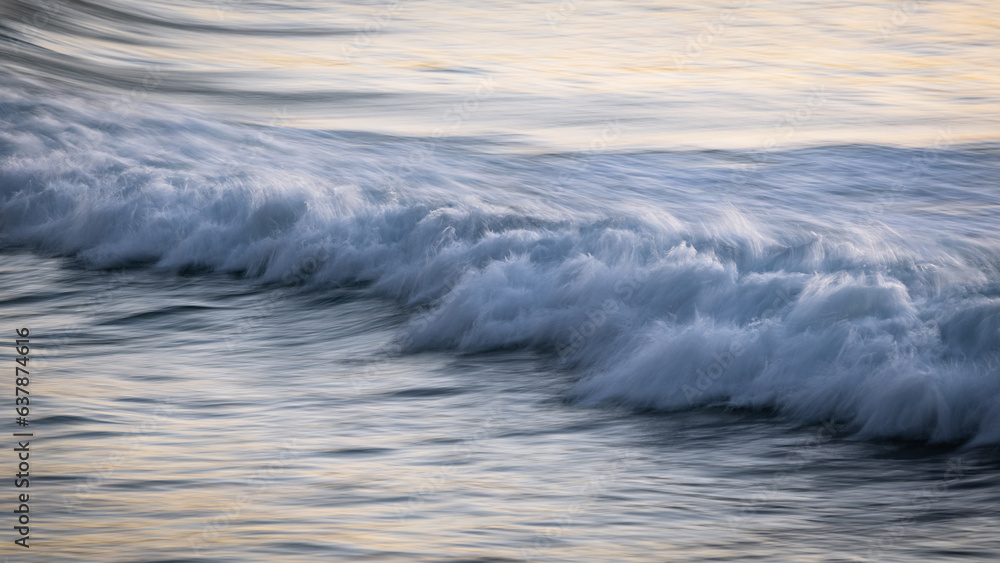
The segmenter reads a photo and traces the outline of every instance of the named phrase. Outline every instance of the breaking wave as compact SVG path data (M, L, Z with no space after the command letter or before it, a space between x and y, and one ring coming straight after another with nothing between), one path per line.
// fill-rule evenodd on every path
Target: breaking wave
M573 394L584 403L612 402L665 410L715 405L771 409L805 422L834 418L849 424L861 437L1000 444L1000 248L995 233L1000 205L1000 151L991 146L912 149L877 146L829 146L775 152L764 162L737 151L689 151L619 154L508 154L448 138L414 139L226 124L175 108L133 104L125 111L104 99L52 93L36 83L6 75L0 98L0 246L68 257L89 268L145 267L168 272L231 272L264 283L304 284L315 289L361 283L374 295L393 297L414 313L400 340L411 351L442 349L469 352L517 348L539 349L580 375Z

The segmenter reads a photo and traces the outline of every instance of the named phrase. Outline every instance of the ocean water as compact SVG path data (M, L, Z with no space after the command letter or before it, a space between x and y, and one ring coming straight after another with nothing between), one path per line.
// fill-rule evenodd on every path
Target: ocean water
M30 425L3 424L11 432L31 432L30 549L15 544L15 486L7 481L2 556L9 561L995 561L1000 559L1000 87L1000 7L990 2L558 2L251 2L11 0L0 6L0 326L13 348L16 328L30 328ZM11 450L0 462L12 476L17 462Z

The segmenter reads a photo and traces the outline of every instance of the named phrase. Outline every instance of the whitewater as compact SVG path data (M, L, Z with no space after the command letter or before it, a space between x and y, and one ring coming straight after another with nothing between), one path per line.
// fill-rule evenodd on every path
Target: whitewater
M100 114L88 116L86 102L44 101L7 90L4 98L3 245L74 258L87 268L113 269L140 264L163 272L223 271L267 283L285 283L300 263L304 272L291 280L320 288L364 284L371 295L392 297L415 313L402 334L407 350L445 349L466 352L530 348L552 353L582 376L573 396L587 403L608 401L664 410L721 405L775 410L804 422L837 419L866 437L997 443L1000 436L1000 247L995 235L1000 205L998 148L935 146L919 149L843 146L789 150L768 156L767 168L741 172L738 154L685 151L648 154L495 156L441 139L431 151L393 140L360 144L349 136L283 132L258 140L252 130L155 114L98 129ZM418 160L400 190L391 163Z
M996 9L982 1L911 8L854 3L819 18L810 2L685 6L673 2L608 5L513 3L503 9L439 2L416 4L304 3L64 2L16 1L0 7L0 308L4 329L30 325L34 351L31 405L38 435L38 535L49 556L68 561L585 560L988 561L1000 552L995 536L1000 422L1000 152L995 76L985 71L996 52Z

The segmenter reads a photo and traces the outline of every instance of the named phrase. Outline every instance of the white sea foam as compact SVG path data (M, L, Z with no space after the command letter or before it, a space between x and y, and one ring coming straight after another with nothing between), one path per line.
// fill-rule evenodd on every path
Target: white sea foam
M913 182L918 194L908 198L888 191L886 176L851 185L865 159L906 162L906 149L832 147L780 154L759 181L735 188L725 182L730 155L683 154L604 155L565 187L555 180L574 170L573 158L487 155L439 139L413 159L414 144L404 140L253 130L150 109L109 125L99 106L39 101L4 90L0 155L0 234L3 246L72 257L95 269L141 264L168 272L197 269L238 272L266 283L362 284L417 311L402 337L411 350L448 349L466 352L528 347L549 353L582 376L573 394L586 404L610 401L665 410L717 405L774 409L802 421L842 420L864 437L1000 443L1000 246L989 226L996 218L997 158L954 150ZM891 213L874 214L873 203L891 203Z

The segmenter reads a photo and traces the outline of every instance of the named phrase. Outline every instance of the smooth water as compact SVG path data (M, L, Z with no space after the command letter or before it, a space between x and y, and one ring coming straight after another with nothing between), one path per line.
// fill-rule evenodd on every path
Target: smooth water
M448 2L347 3L7 2L0 11L0 328L31 327L32 549L4 544L10 561L618 561L991 561L1000 557L1000 236L1000 115L993 61L1000 45L1000 10L990 2L930 3L619 3L563 0L472 7Z

